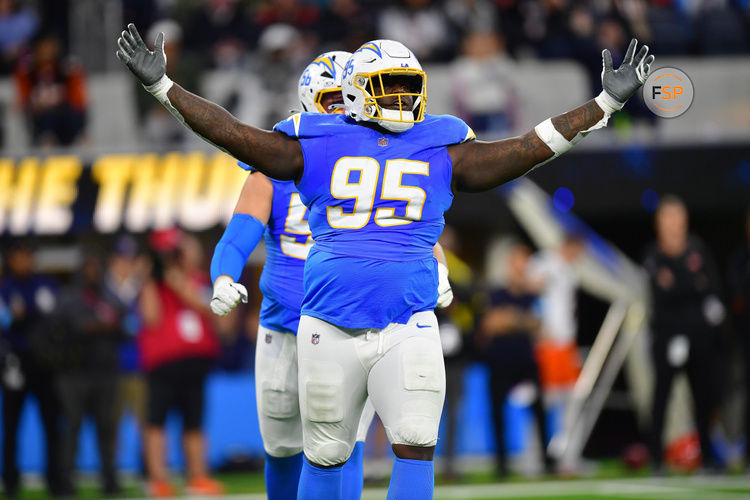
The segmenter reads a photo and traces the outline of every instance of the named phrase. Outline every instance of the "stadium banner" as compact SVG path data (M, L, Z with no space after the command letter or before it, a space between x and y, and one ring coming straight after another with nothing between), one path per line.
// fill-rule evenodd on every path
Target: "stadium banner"
M25 157L19 160L0 158L0 234L15 236L46 235L54 236L80 232L110 234L120 231L137 232L176 225L192 231L206 230L228 222L248 172L236 166L236 160L223 153L210 155L200 152L181 153L173 152L165 154L126 154L102 155L88 165L78 156Z

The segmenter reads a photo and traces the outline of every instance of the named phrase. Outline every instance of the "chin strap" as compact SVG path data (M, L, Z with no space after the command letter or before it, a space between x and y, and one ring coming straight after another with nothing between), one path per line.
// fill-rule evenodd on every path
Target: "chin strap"
M385 119L379 119L375 121L382 127L394 133L400 133L410 129L414 126L414 122L407 122L399 121L403 113L400 111L380 108L381 114Z

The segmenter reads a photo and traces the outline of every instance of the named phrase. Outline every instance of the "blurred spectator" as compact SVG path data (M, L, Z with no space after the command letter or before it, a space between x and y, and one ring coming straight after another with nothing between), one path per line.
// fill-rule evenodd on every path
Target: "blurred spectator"
M377 21L378 38L397 40L405 45L414 53L421 63L437 61L448 61L453 55L454 37L445 14L438 4L432 0L401 0L397 6L390 7L381 11Z
M82 67L70 60L64 60L60 40L51 34L40 38L35 45L33 55L21 60L14 75L19 102L29 122L33 144L39 146L68 146L81 139L86 122L87 98L85 75Z
M65 422L62 438L62 450L61 467L63 472L64 490L67 495L75 495L76 458L81 424L86 415L91 416L96 426L101 470L101 481L102 493L108 495L120 492L115 466L115 457L117 430L116 405L118 397L118 344L123 335L122 320L126 312L126 306L105 286L103 258L100 254L92 252L84 257L80 273L71 287L64 291L54 316L55 324L65 332L66 351L68 358L58 378L58 386Z
M582 240L577 235L566 235L563 241L558 248L545 250L535 255L529 265L529 278L539 291L541 306L541 333L535 347L535 353L539 368L540 379L547 407L554 410L560 417L560 425L551 430L551 446L555 446L565 426L564 415L574 386L580 373L581 363L577 342L576 298L578 285L578 277L575 266L584 249Z
M666 408L674 376L681 371L686 371L693 398L695 422L699 437L703 466L709 468L716 467L709 440L709 419L714 400L713 396L716 366L722 362L716 358L714 327L723 322L724 310L718 298L719 290L718 274L713 259L700 239L688 234L688 213L685 204L677 197L668 195L663 197L655 213L656 242L647 247L644 260L644 266L649 276L652 304L651 330L652 340L652 353L655 370L655 384L652 403L651 453L655 470L661 472L663 455L662 438Z
M299 102L297 96L297 79L289 76L299 73L309 59L309 47L305 47L300 33L291 25L283 24L274 24L265 29L260 36L258 57L253 60L253 72L260 77L264 91L264 98L265 117L263 122L270 126L288 116L290 106L297 106Z
M132 22L141 30L147 31L156 20L164 15L160 8L165 2L158 0L122 0L122 18L125 25Z
M750 397L746 397L750 392L750 210L747 211L745 223L746 238L733 253L731 257L728 272L728 282L730 290L733 316L735 326L741 341L745 373L745 412L744 419L746 443L750 441ZM750 468L750 445L746 444L745 448L746 466Z
M7 309L0 339L4 345L4 355L0 362L2 374L2 400L3 470L2 475L4 490L8 498L16 498L19 492L20 480L17 459L17 440L19 433L19 420L28 395L33 394L38 401L46 442L46 479L48 492L54 495L62 494L62 489L59 462L59 404L54 387L54 375L48 364L43 361L44 353L40 352L32 336L41 334L50 326L46 318L56 307L58 291L54 282L33 272L34 258L31 248L21 243L7 251L7 272L0 282L0 298Z
M544 59L555 58L571 58L572 36L568 19L568 0L545 0L536 3L537 9L528 9L528 15L524 25L528 39L536 46L537 55Z
M184 143L190 131L171 116L167 110L137 83L137 96L139 109L144 119L142 134L143 140L152 145L175 145ZM151 46L159 33L163 32L165 36L164 52L167 58L167 73L189 91L197 91L198 68L182 56L182 29L174 20L166 19L155 23L148 32L145 39L146 44Z
M718 1L711 2L705 1L697 17L697 30L695 37L698 43L698 53L711 55L726 54L742 54L748 51L750 39L748 32L748 19L744 18L740 10L728 2Z
M641 44L651 44L653 40L653 34L649 25L647 16L650 8L650 4L649 0L622 0L608 5L612 9L609 13L622 19L626 23L629 33L638 39Z
M185 24L187 33L191 35L186 37L184 47L186 52L197 54L201 68L230 68L239 66L245 54L246 48L254 42L254 36L257 36L250 20L245 14L243 5L236 0L204 0L192 13Z
M527 387L536 421L541 451L545 458L545 466L548 470L552 463L546 452L547 428L538 369L534 354L534 339L540 334L541 322L532 309L537 298L527 277L527 265L532 251L524 245L516 244L508 251L506 286L490 291L488 307L482 318L476 342L483 359L488 363L490 371L490 393L496 442L497 472L500 477L507 477L508 471L505 441L504 402L514 388Z
M468 349L466 338L472 333L474 326L474 313L473 302L475 289L474 274L470 267L456 255L461 245L456 232L451 226L446 225L439 240L444 252L454 296L454 300L448 308L435 310L438 321L440 338L444 357L446 376L446 392L444 410L445 414L446 428L444 435L444 462L443 473L448 480L456 480L458 476L456 461L460 423L458 416L459 405L463 394L464 371L466 365Z
M106 290L116 297L123 306L124 312L121 322L121 329L123 333L118 350L119 381L117 394L116 413L118 422L122 419L124 412L129 411L135 418L140 429L144 429L145 419L146 389L136 343L136 335L140 328L137 299L145 278L145 264L142 257L138 257L138 244L131 236L123 235L117 239L109 259L105 281Z
M494 0L495 5L498 13L498 30L505 38L509 53L516 57L531 55L529 47L524 35L524 16L525 6L529 3L524 3L524 8L520 5L523 3L516 0Z
M305 0L267 0L262 2L256 7L254 15L254 21L257 27L261 30L275 24L283 23L292 26L302 32L313 29L319 18L320 14L319 8L313 3Z
M153 253L152 277L145 283L139 301L143 325L138 338L142 362L147 372L148 387L147 424L145 435L145 455L149 479L148 490L151 495L159 497L175 496L176 490L169 481L166 463L165 420L170 409L176 408L182 415L183 439L187 471L187 494L220 495L223 491L221 484L209 478L205 453L206 448L202 427L205 379L218 355L219 345L211 326L211 314L205 293L210 285L206 271L196 272L196 241L185 237L176 229L156 231L150 235L150 243Z
M497 22L497 14L495 8L490 0L459 0L445 3L445 12L447 17L457 34L462 38L471 33L486 33L494 30Z
M318 36L323 44L322 51L333 50L342 50L353 52L366 42L375 38L374 31L374 16L356 0L328 0L327 7L321 14L321 18L317 24L317 30Z
M604 47L600 47L597 42L596 31L597 26L592 9L589 4L583 3L573 7L570 13L569 20L571 35L571 55L583 65L588 73L591 90L595 96L601 88L601 73L602 57L601 53ZM622 39L617 43L623 43Z
M221 352L218 362L219 369L229 372L250 372L254 368L255 348L260 308L251 297L250 301L252 305L244 308L238 308L230 314L222 317L214 315L213 320L216 333L221 345ZM252 278L247 279L243 276L240 282L252 282Z
M693 28L694 24L685 12L680 9L679 2L650 2L647 16L650 31L653 35L650 46L653 54L666 55L679 55L693 52L692 47L694 36Z
M514 64L506 55L502 37L494 32L475 32L467 35L462 44L462 56L453 62L453 89L459 116L478 133L488 139L497 139L509 136L517 122L517 102L515 89L507 77L512 73Z
M16 0L0 0L0 75L9 75L15 67L20 56L28 50L28 44L38 30L39 20L35 12L28 8L20 8Z

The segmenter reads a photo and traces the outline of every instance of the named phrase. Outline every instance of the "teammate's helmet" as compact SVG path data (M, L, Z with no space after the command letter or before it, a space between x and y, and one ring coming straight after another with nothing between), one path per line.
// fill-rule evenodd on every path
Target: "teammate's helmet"
M426 76L417 59L409 49L399 42L391 40L376 40L364 44L353 53L346 65L342 82L342 91L347 115L357 121L373 121L392 132L402 132L411 128L414 124L423 120L426 101ZM408 84L408 93L385 94L383 77L398 77ZM397 98L398 109L388 109L381 106L377 99L385 98ZM411 96L413 100L410 106L401 99L406 96Z
M341 79L346 62L352 54L344 51L331 51L320 55L308 65L301 75L298 86L298 95L303 111L327 113L330 111L323 109L321 104L322 98L328 93L341 91ZM343 113L343 109L337 112Z

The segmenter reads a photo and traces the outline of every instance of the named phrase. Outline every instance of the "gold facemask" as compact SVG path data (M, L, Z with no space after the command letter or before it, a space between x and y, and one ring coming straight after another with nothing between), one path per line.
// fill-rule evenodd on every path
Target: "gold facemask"
M330 88L321 90L316 94L314 103L319 112L324 113L334 113L343 114L345 111L343 104L332 111L327 110L323 108L322 102L324 97L329 94L337 92L341 93L341 87L334 87Z
M413 68L393 68L370 73L358 73L354 79L354 86L359 89L366 95L364 107L364 115L369 119L409 123L417 123L423 121L426 102L426 74L421 70ZM403 76L405 75L420 78L421 84L418 92L394 93L386 94L382 76ZM389 118L384 116L378 99L396 97L398 104L399 118ZM413 102L418 102L418 107L414 109L414 105L408 106L402 99L407 96L413 96Z

